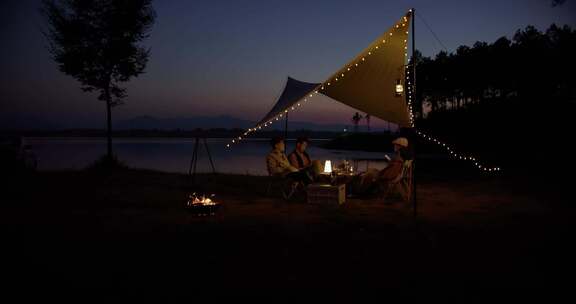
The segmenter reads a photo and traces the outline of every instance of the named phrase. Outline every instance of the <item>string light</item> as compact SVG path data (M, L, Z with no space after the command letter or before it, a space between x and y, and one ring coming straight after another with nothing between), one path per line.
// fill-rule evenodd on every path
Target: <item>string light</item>
M279 121L279 118L283 117L282 113L267 121L262 124L258 125L257 127L248 129L248 131L243 134L246 137L249 133L257 131L262 129L262 127L266 127L271 126L274 121ZM353 65L348 66L345 70L349 72L352 68L360 66L359 64L366 61L366 57L361 57L361 59ZM314 92L315 95L319 93L318 88L321 92L325 90L325 85L331 86L331 82L320 84ZM380 48L377 44L373 49L367 52L365 56L372 55L372 52ZM233 139L232 142L233 144L238 143L242 140L242 137L238 137L238 139ZM395 25L395 27L397 30L400 26L400 24L405 27L405 23L400 22ZM345 76L344 72L341 72L339 77L342 78ZM386 44L386 39L382 39L382 44ZM404 15L404 21L407 22L408 18ZM300 108L301 104L299 101L296 106ZM338 77L334 77L334 81L338 81ZM291 110L295 110L295 106L291 106ZM284 109L284 113L288 113L288 109ZM309 100L305 97L303 100L305 102ZM392 36L394 32L389 32L389 35ZM230 148L230 143L225 146ZM314 95L309 94L310 99ZM411 104L409 108L411 112L412 110ZM405 44L407 41L405 38L404 40ZM411 120L413 116L411 113ZM408 55L405 53L405 57ZM407 49L407 46L404 47ZM405 33L408 34L408 32Z
M417 129L416 133L422 137L427 140L435 143L447 150L452 157L459 160L470 161L480 170L486 172L497 172L501 171L501 167L489 167L485 165L478 161L475 157L462 155L453 151L453 148L449 147L447 144L442 142L437 139L425 134Z

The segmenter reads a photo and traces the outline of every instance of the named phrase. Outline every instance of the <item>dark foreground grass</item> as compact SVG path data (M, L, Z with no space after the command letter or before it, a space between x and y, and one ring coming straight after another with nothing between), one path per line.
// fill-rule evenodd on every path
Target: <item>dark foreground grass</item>
M194 183L184 175L124 169L111 172L95 171L43 172L13 179L2 201L0 217L1 222L3 277L10 286L22 287L93 288L150 288L243 290L280 289L333 289L344 291L367 288L408 287L433 288L526 287L569 286L566 278L575 272L572 227L574 209L565 203L559 203L562 197L549 195L516 180L500 178L440 178L424 175L418 182L419 216L414 219L410 206L397 202L385 204L377 200L349 200L341 207L308 205L302 200L287 202L265 195L266 177L230 175L198 175ZM187 193L194 192L214 193L223 206L217 215L210 217L195 217L183 209Z

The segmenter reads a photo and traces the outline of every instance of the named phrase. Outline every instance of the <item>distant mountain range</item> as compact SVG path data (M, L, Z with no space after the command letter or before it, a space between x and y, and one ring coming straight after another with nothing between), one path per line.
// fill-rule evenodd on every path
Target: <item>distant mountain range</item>
M162 118L146 115L123 120L115 121L113 127L114 130L180 130L185 131L199 129L247 129L255 126L256 122L225 115L217 116L199 116L168 118ZM56 119L52 120L30 115L0 115L0 130L44 130L48 131L55 130L84 129L105 129L105 124L94 121L85 120L69 121L65 119ZM289 121L289 130L293 131L298 130L321 131L341 132L346 127L351 128L351 125L337 124L321 124L309 122L293 121ZM284 130L284 121L275 123L272 127L267 128L267 130ZM378 131L375 127L372 131ZM361 130L365 127L361 125Z
M24 114L4 113L0 112L0 130L30 130L34 129L39 130L54 130L66 128L62 124L56 123L57 119L53 120L49 120L35 115L28 114Z
M230 129L235 128L246 129L254 126L256 122L241 119L230 116L223 115L221 116L200 116L176 118L159 118L151 116L141 116L130 119L117 122L114 127L116 129L124 130L135 129L149 129L172 130L178 129L185 130L193 130L198 128L207 129L219 128ZM314 131L342 131L345 126L340 124L320 124L305 122L289 121L289 129L294 130L304 129ZM284 129L284 122L275 124L271 129Z

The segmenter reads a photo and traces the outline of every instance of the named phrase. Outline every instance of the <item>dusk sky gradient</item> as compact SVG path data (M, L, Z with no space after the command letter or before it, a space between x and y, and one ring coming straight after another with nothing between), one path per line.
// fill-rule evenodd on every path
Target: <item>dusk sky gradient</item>
M576 27L576 1L567 0L562 6L552 7L552 1L543 0L425 1L299 1L226 1L222 0L194 1L156 0L154 4L157 20L145 45L151 48L151 57L145 73L129 82L126 104L114 109L113 120L120 120L148 114L159 118L228 115L256 122L269 110L288 76L307 82L320 82L351 59L413 7L433 29L451 53L460 45L471 45L476 41L492 42L502 36L512 37L516 30L531 24L543 31L553 23ZM103 102L97 100L96 95L82 92L78 81L61 73L50 58L41 30L44 26L38 11L41 0L1 1L0 8L0 119L4 121L3 127L17 120L41 120L67 127L105 127L105 108ZM297 121L311 121L319 123L348 123L355 110L326 98L319 98L290 117ZM416 18L417 48L427 56L433 56L442 49L421 20ZM383 124L374 119L376 125Z

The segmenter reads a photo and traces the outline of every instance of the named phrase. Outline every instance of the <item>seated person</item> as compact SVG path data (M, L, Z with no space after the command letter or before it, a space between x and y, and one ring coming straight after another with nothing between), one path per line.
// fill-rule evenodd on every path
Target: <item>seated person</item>
M294 151L289 154L288 158L291 165L299 170L306 169L313 173L314 177L315 177L320 173L321 169L321 163L317 160L312 161L306 150L309 142L308 138L304 137L299 137L296 142L296 146Z
M354 184L353 190L357 193L364 194L371 192L377 188L377 182L383 183L385 184L391 181L398 176L402 172L404 161L412 158L410 151L408 149L408 140L402 136L393 141L394 150L395 154L386 167L382 170L372 169L367 170L365 173L361 174Z
M271 140L272 151L267 155L266 159L268 172L272 176L276 176L287 177L292 179L296 181L301 181L306 184L312 181L313 177L306 168L301 170L291 165L284 153L285 148L284 139L280 137L276 137Z

